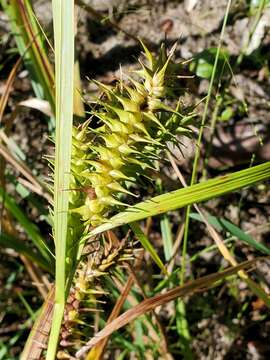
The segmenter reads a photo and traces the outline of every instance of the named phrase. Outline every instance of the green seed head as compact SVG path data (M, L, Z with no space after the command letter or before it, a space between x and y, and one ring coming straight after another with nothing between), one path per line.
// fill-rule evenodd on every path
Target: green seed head
M183 117L179 112L179 106L176 111L164 103L168 94L177 68L172 60L175 48L167 53L163 45L159 55L156 59L142 42L146 63L140 61L141 69L135 72L139 78L129 77L129 84L121 83L115 86L110 86L94 81L103 93L102 100L97 98L93 114L102 124L95 130L89 129L89 122L81 128L73 128L72 170L74 186L81 186L93 188L95 193L94 199L83 193L72 197L77 200L81 199L82 203L71 211L80 214L83 221L94 226L106 221L105 216L114 206L126 206L117 199L119 194L132 194L126 187L126 182L134 181L140 172L144 174L147 168L155 169L156 165L154 161L164 146L161 139L169 139L174 142L174 135L170 135L173 130L187 128L181 122Z

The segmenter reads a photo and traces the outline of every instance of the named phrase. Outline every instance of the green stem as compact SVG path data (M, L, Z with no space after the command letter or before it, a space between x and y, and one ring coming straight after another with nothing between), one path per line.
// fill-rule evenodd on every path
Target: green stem
M224 18L221 32L218 46L215 58L215 60L211 77L207 96L199 132L196 149L191 180L190 186L194 184L196 180L197 174L198 163L200 155L200 148L202 140L203 132L207 116L209 104L212 93L214 81L216 73L219 56L224 36L230 8L232 0L228 0L227 6ZM185 226L183 242L182 255L182 266L180 276L180 282L181 286L184 283L186 263L187 245L189 226L189 222L191 206L187 206L185 221Z
M205 180L207 177L207 169L209 161L209 158L211 154L213 143L215 133L216 125L216 124L218 117L219 110L223 101L222 95L217 98L217 100L212 114L210 128L210 133L209 140L206 147L204 162L203 167L203 171L202 178Z

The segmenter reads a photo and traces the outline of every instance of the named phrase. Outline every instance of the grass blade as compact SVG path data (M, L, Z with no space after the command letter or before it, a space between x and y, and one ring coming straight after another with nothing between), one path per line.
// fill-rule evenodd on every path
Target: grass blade
M56 94L56 129L55 152L54 202L54 236L56 251L56 274L55 305L46 359L51 360L55 358L60 328L64 310L66 294L66 253L69 199L69 192L64 190L69 188L71 153L73 112L74 45L74 2L71 0L53 0L53 9L54 32L55 48Z
M165 266L159 256L150 242L147 237L141 229L139 225L136 223L131 223L130 226L133 231L139 240L142 245L149 253L152 258L158 266L163 272L165 275L167 271Z
M180 346L182 350L183 356L185 360L193 360L194 358L193 354L190 347L191 339L188 323L186 315L186 308L183 299L178 299L176 309L176 326L178 334L180 338Z
M231 192L267 179L270 177L270 162L266 162L266 163L247 169L213 179L171 192L155 197L144 202L139 203L125 211L114 216L106 223L98 227L91 232L91 235L95 235L107 230L126 224L170 211L184 207L190 204L201 202Z
M12 214L23 228L33 242L33 243L37 248L44 259L53 267L54 260L44 240L41 235L39 230L36 225L27 218L24 213L16 203L16 201L5 192L3 188L0 187L0 202L2 202L7 210Z
M172 232L170 224L169 218L165 213L161 218L160 222L160 226L161 230L163 244L164 250L165 260L168 261L170 260L173 255L173 245Z
M215 227L218 230L222 230L222 229L228 232L233 236L234 236L243 242L257 250L267 255L270 255L270 248L262 244L257 242L253 237L246 233L238 227L227 220L213 216L207 216L207 219L211 225ZM200 215L195 213L191 213L190 216L193 219L203 222L203 221Z

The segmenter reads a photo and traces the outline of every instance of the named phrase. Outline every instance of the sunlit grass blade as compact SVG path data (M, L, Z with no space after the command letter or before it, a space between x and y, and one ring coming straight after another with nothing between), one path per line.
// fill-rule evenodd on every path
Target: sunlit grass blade
M53 360L56 353L60 329L64 310L66 295L66 280L67 276L66 261L67 230L68 226L69 192L64 190L69 189L71 153L73 113L74 49L74 1L53 0L53 9L54 32L55 54L56 98L56 128L55 151L54 198L54 238L56 250L56 263L55 304L53 316L52 325L46 357L47 360Z
M226 194L267 179L270 177L270 162L269 162L250 168L229 174L184 188L161 195L137 204L125 211L114 216L106 223L92 230L91 234L95 235L107 230L126 224L144 219L150 216L153 216L184 207L190 204L201 202L219 196Z
M176 309L176 328L179 335L180 341L180 347L182 350L183 358L187 360L192 360L194 359L193 354L190 347L191 338L187 319L186 314L186 308L183 299L178 299Z
M161 217L160 224L161 232L163 244L165 259L167 261L169 261L173 255L173 247L172 232L170 224L169 217L165 214Z
M82 98L81 78L80 77L80 68L78 60L75 62L74 69L74 102L73 100L74 106L74 115L83 118L85 117L85 113L84 104Z

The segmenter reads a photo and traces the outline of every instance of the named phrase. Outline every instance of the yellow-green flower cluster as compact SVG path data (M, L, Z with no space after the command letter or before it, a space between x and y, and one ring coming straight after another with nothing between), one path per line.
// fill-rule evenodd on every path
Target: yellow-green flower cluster
M166 104L167 98L173 93L171 85L176 81L175 70L179 71L180 65L172 63L173 49L167 54L163 48L157 61L143 44L147 65L141 62L141 69L135 72L133 76L128 78L128 85L121 81L114 87L95 82L103 93L103 97L97 101L96 108L93 112L93 122L98 122L98 127L94 130L88 127L89 122L80 129L74 129L73 139L72 170L73 177L72 186L81 188L80 193L74 194L71 204L81 204L81 206L74 207L71 211L80 215L83 220L92 226L96 226L105 221L105 215L112 206L119 205L125 205L119 198L119 194L132 194L127 190L126 183L135 181L148 168L153 168L159 152L164 146L164 141L174 139L175 135L170 131L180 129L188 131L183 123L184 116L179 113L179 105L176 111Z

